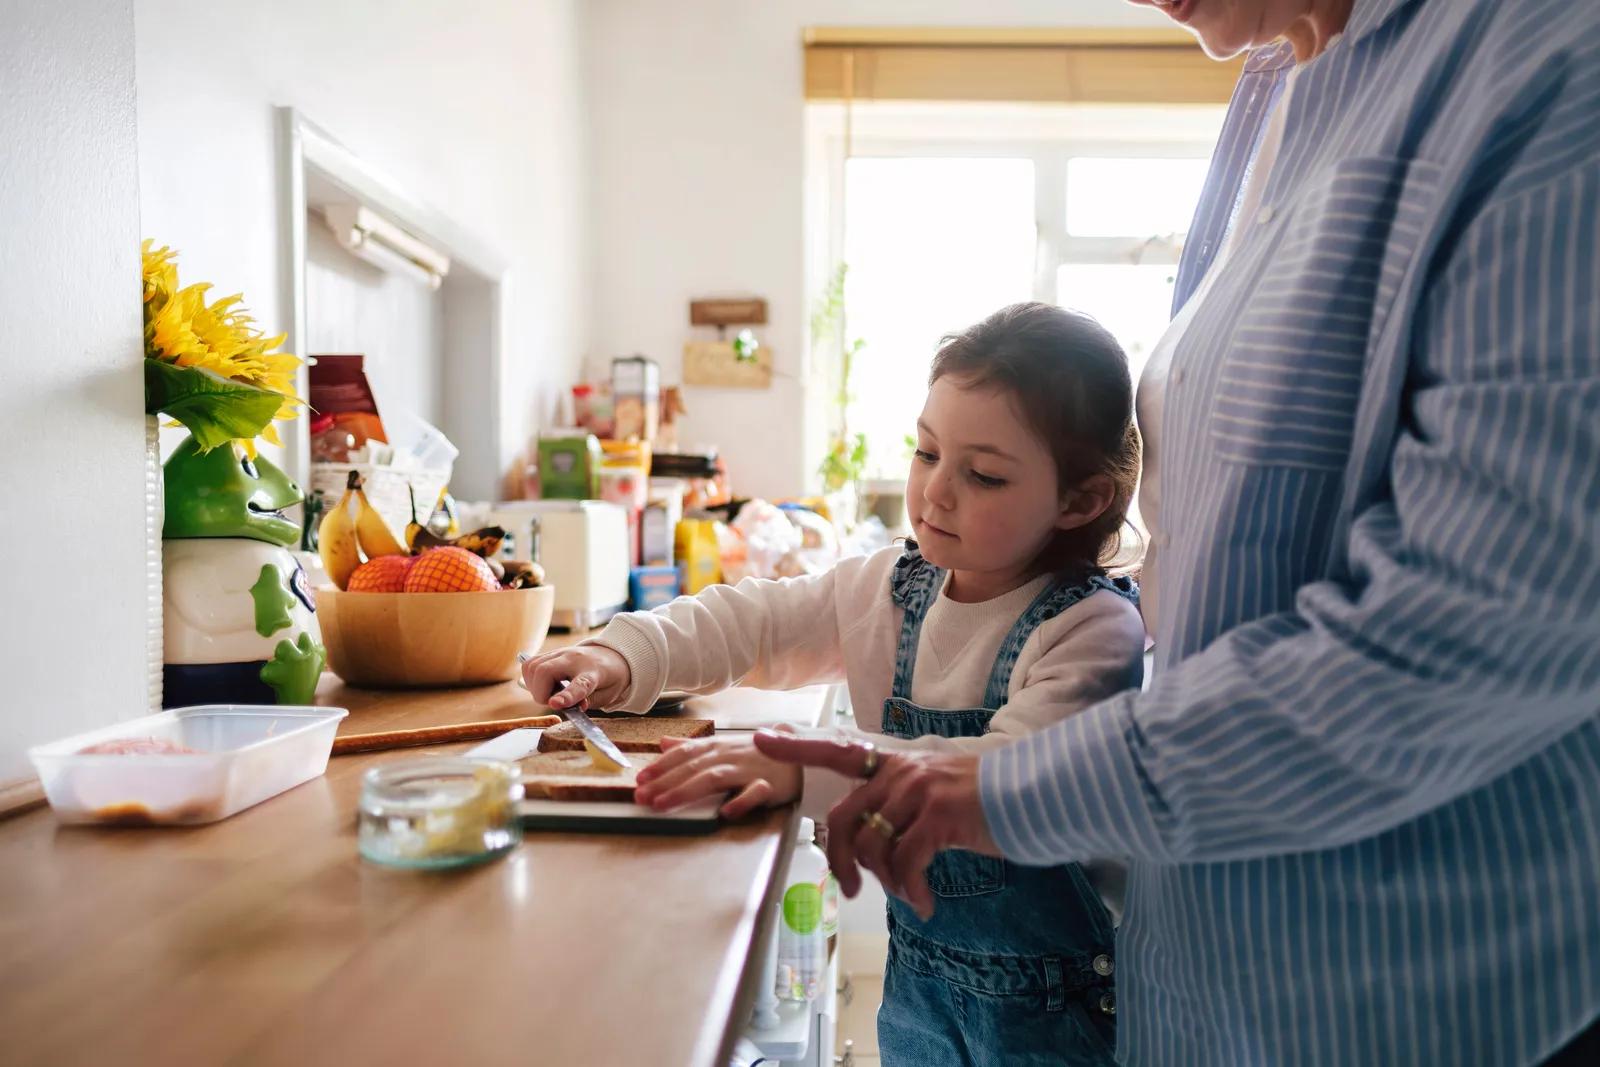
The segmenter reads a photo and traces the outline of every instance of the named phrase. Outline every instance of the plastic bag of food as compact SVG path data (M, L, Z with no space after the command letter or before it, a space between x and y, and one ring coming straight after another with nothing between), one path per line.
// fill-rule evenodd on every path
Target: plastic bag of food
M832 567L841 557L837 530L828 519L808 508L796 505L782 505L781 509L789 521L800 533L801 541L799 546L786 556L780 567L784 576L821 573Z
M752 500L741 508L732 526L743 537L750 573L758 577L777 577L783 574L783 562L788 555L799 550L803 540L800 532L779 508L763 500Z

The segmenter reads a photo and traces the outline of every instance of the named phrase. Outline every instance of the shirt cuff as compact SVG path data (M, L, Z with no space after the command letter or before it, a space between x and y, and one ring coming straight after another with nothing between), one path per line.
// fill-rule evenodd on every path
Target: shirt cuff
M664 659L644 629L635 625L624 615L613 620L602 633L581 643L598 645L611 649L623 657L630 669L630 684L610 710L626 711L639 713L648 712L658 700L665 687L666 675Z
M1045 866L1097 858L1135 856L1160 862L1172 858L1155 822L1154 797L1135 749L1139 732L1132 712L1138 693L1123 693L1046 729L987 753L979 759L979 784L982 807L991 835L1007 858L1025 865Z

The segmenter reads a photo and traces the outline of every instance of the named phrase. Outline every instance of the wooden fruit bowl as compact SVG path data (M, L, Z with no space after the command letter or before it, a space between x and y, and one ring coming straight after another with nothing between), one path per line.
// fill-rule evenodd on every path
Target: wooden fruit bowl
M554 605L554 590L551 586L484 592L446 593L410 593L342 592L330 586L316 589L317 614L330 669L348 684L376 688L410 688L489 684L517 678L519 652L536 653L545 641Z

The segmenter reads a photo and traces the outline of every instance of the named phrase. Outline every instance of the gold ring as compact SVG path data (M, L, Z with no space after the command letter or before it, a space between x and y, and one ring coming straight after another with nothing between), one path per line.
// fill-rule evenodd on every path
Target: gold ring
M860 776L863 780L871 778L877 772L880 762L878 748L873 744L867 741L864 745L866 752L865 761Z
M893 841L896 835L896 830L892 823L877 811L864 811L861 816L861 821L879 833L888 841Z

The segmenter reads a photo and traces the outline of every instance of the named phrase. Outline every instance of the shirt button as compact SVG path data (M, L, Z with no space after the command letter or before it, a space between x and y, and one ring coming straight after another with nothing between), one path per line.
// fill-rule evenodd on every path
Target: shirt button
M1116 1015L1116 1001L1114 993L1108 992L1102 995L1099 1000L1099 1010L1106 1015Z
M1275 215L1275 210L1269 205L1259 208L1258 216L1260 223L1265 224L1270 223Z
M1184 371L1181 367L1173 369L1170 375L1170 381L1173 386L1177 386L1181 385L1185 376Z
M1114 963L1111 957L1105 954L1102 954L1095 957L1092 962L1092 967L1095 973L1102 977L1108 977L1112 975L1114 971Z
M897 724L903 723L905 716L903 710L897 707L891 710L891 721Z

